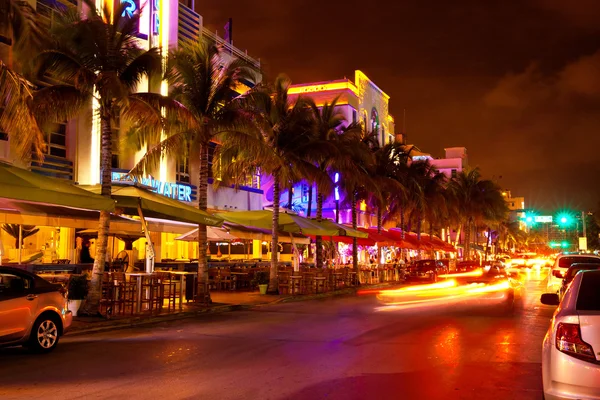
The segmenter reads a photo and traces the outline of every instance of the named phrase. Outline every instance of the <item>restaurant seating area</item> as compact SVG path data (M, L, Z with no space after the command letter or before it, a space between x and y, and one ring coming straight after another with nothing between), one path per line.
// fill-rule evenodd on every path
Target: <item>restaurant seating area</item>
M182 267L158 269L152 273L137 272L127 273L116 271L105 271L102 276L102 295L100 305L100 313L108 317L115 316L130 316L142 314L152 315L182 310L184 304L195 300L198 291L197 264L187 264ZM278 295L308 295L324 293L354 287L359 283L368 285L400 281L400 270L392 264L387 264L380 267L376 265L362 265L359 275L354 271L351 265L344 265L333 268L318 269L305 263L296 270L288 263L281 263L278 267ZM269 273L269 262L216 263L209 268L209 289L214 292L252 292L257 290L255 275L259 272ZM63 265L54 265L53 270L48 266L34 272L47 280L67 286L70 277L86 271L65 270Z

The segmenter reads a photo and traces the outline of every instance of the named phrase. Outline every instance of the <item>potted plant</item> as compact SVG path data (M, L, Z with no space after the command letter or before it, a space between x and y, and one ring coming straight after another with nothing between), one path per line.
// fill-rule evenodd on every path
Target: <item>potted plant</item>
M83 300L87 297L88 291L88 283L87 276L84 274L80 275L72 275L69 280L67 290L68 308L72 313L73 316L77 316L77 314Z
M254 286L258 286L259 288L260 294L266 294L269 282L269 273L265 271L259 271L255 272L254 277L252 281L252 285Z

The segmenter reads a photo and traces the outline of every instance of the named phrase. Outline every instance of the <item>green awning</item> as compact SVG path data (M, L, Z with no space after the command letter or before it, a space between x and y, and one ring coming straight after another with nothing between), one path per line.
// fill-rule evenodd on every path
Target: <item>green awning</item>
M223 221L222 219L173 199L157 194L136 185L122 184L118 184L112 183L112 197L116 202L116 209L127 215L138 215L138 204L140 204L145 217L156 218L167 220L212 226L221 226ZM101 185L95 185L91 186L81 186L94 193L100 193L101 189Z
M358 235L355 237L368 237L368 234L356 231L328 220L322 220L320 223L313 219L308 219L295 214L281 212L279 215L279 229L284 232L293 233L301 233L306 235L321 236L345 236L350 230L351 235ZM223 213L215 214L225 220L239 225L255 227L263 229L271 229L273 212L269 210L259 210L257 211L244 211Z
M72 184L67 181L55 178L44 176L0 161L0 198L7 199L14 201L21 201L52 206L59 206L80 209L98 211L114 211L115 207L115 202L111 199L90 192Z
M333 221L325 219L320 222L324 226L337 229L342 233L337 236L344 236L360 238L368 238L369 236L368 232L363 232L341 224L336 223Z

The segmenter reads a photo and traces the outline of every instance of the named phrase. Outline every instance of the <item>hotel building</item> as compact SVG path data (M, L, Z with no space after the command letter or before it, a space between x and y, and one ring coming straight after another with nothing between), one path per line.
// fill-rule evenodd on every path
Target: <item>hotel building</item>
M55 124L47 130L47 151L43 160L24 163L11 151L9 136L0 133L0 159L41 174L85 185L100 184L100 121L95 112L96 104L90 104L89 110L73 120ZM256 68L257 82L261 80L259 61L204 27L202 16L194 10L194 0L153 0L146 2L139 0L115 0L127 3L126 13L135 13L145 4L138 27L139 44L145 48L160 47L166 55L166 50L175 48L185 42L195 42L202 38L222 47L225 61L235 58L243 59ZM199 167L199 162L192 149L188 162L178 163L167 158L162 159L158 170L142 182L154 187L155 192L195 205L197 176ZM40 227L40 232L25 241L25 257L28 251L44 250L44 261L48 262L55 258L73 260L73 250L75 246L75 228ZM214 210L244 210L261 209L263 192L260 187L260 179L256 178L237 190L225 187L215 191L209 183L208 208ZM164 258L195 258L196 247L193 243L174 241L176 236L193 228L178 225L161 225L161 232L152 232L157 262ZM42 18L44 24L50 27L58 9L74 8L85 13L85 4L76 0L28 0ZM120 177L131 169L145 152L115 147L112 163L113 181L118 181ZM138 87L139 92L153 91L166 95L169 89L168 83L164 81L155 86L144 80ZM4 230L0 230L0 238L4 244L5 258L14 258L13 240ZM118 144L120 132L128 128L117 123L113 128L113 143ZM145 241L143 237L134 244L138 249L137 257L144 258ZM109 252L116 253L122 249L122 242L109 243ZM96 0L96 7L101 10L105 5L105 0ZM111 3L107 6L114 9L118 3ZM10 53L5 47L0 54Z

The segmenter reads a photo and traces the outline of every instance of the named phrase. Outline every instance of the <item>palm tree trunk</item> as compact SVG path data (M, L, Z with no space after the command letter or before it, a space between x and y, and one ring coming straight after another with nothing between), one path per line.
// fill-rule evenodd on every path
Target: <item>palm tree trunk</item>
M316 252L316 260L315 264L316 268L322 268L323 264L323 255L322 240L322 236L316 236L315 240ZM317 199L316 218L319 223L322 219L323 203L323 195L319 190L317 194Z
M198 224L198 280L199 280L197 301L207 304L211 303L209 283L209 276L207 256L207 229L206 225ZM198 208L203 211L207 211L208 169L208 155L209 147L208 143L203 143L200 148L200 161L197 196L198 198Z
M280 199L280 178L277 172L273 176L274 181L273 184L273 205L272 228L271 258L270 275L268 290L269 293L276 293L278 289L277 274L277 270L278 238L279 215Z
M358 263L358 249L357 238L353 236L352 260L353 258L353 268L356 274L356 283L360 285L360 271ZM356 193L352 190L351 197L351 201L352 213L351 211L352 225L353 229L357 229L357 206Z
M382 226L382 207L378 205L377 210L377 230L378 234L381 234ZM380 267L381 265L381 247L379 244L377 247L377 257L378 261L377 262Z
M403 206L400 206L400 223L401 235L401 239L404 240L405 238L405 225L404 210Z
M101 210L99 219L98 238L96 242L96 252L92 272L91 281L84 312L91 315L97 314L99 309L102 292L101 286L105 263L108 241L108 235L110 228L110 212ZM101 164L100 168L101 172L101 195L111 198L111 177L112 173L111 169L112 163L112 138L111 119L105 109L101 109Z
M471 221L470 218L467 222L467 226L465 229L465 238L464 249L465 253L463 258L466 260L470 260L470 250L471 230Z
M313 191L313 186L312 181L309 186L308 193L308 199L307 214L307 218L310 218L311 216L312 207Z

